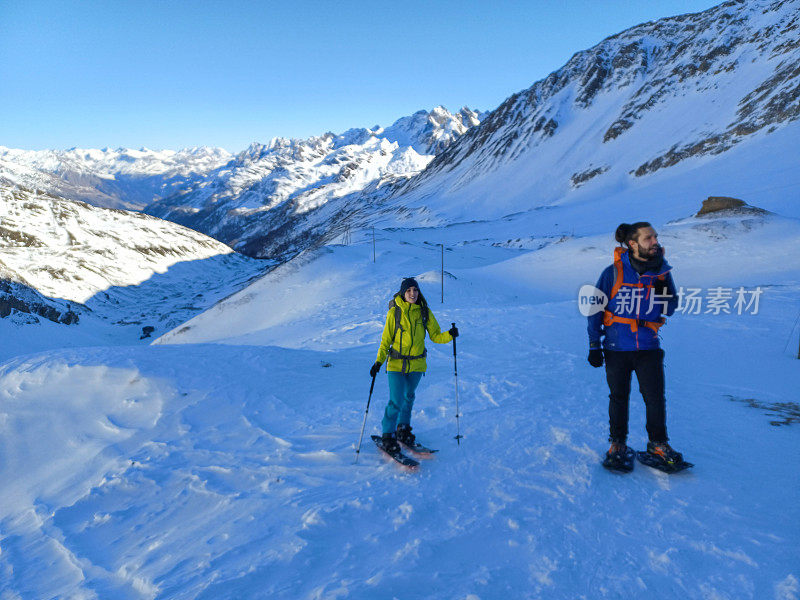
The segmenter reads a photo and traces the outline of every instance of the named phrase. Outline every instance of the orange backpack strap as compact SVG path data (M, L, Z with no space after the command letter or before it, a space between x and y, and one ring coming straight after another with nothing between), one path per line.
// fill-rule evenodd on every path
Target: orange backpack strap
M637 332L639 326L645 326L651 329L657 334L659 328L666 322L663 318L657 322L643 320L623 317L617 315L606 309L603 315L603 324L608 327L614 323L620 323L629 325L633 333ZM616 296L622 286L627 285L633 287L644 287L642 283L634 284L623 284L623 275L622 255L629 250L622 247L616 247L614 253L615 280L609 296L609 301ZM666 273L663 277L659 275L659 279L666 278Z
M617 247L614 251L614 257L615 279L609 297L609 301L616 296L623 283L623 273L622 256L627 250L621 247Z
M631 318L621 317L607 310L604 313L603 324L608 327L614 323L620 323L629 325L633 333L637 332L639 326L645 326L651 329L655 333L657 334L660 327L664 325L665 319L663 318L657 322Z

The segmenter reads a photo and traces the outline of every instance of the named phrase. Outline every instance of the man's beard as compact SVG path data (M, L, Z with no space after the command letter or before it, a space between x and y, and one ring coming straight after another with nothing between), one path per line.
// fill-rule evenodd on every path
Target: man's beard
M650 260L658 257L661 253L661 249L660 245L656 244L646 251L640 247L639 250L639 255L640 259L645 260Z

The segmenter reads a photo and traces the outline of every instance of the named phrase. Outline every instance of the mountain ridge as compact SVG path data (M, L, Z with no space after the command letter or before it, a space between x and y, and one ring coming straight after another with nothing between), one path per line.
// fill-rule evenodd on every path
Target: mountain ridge
M454 115L441 106L429 111L421 111L397 120L390 127L354 128L339 134L330 133L305 139L275 138L267 144L253 144L229 163L185 190L147 206L144 212L192 227L251 255L266 256L264 252L252 254L249 249L260 244L259 240L291 227L293 222L333 201L337 201L405 179L423 170L437 152L446 147L478 123L482 113L464 107ZM283 252L293 252L294 245L289 243Z
M611 36L587 50L578 52L561 68L522 91L509 97L474 129L435 158L424 172L400 188L395 195L403 194L439 173L453 171L471 156L469 178L493 169L500 158L512 163L531 148L541 146L570 123L578 109L587 109L612 92L621 92L617 99L621 105L612 119L603 113L602 144L622 140L652 111L685 93L714 91L723 82L738 100L737 119L720 127L706 119L706 125L720 130L682 144L679 137L659 155L630 166L629 170L636 178L666 168L693 156L722 153L743 138L766 127L796 120L800 114L798 101L800 74L799 42L791 34L799 28L797 0L748 2L730 1L707 10L645 23ZM763 76L744 93L736 94L736 86L721 78L745 68L737 63L744 57L764 68ZM572 172L579 184L604 173L606 165L586 165ZM730 111L722 94L716 93L716 102ZM771 68L770 62L786 54L786 60ZM755 56L743 56L755 46Z

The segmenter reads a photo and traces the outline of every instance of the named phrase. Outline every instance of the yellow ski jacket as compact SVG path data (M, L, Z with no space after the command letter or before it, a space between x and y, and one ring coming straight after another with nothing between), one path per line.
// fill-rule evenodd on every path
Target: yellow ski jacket
M423 323L420 304L410 304L398 295L388 310L386 320L376 361L382 364L389 357L387 370L395 372L425 372L427 367L426 361L425 338L426 329ZM427 333L433 342L442 344L450 342L453 338L449 331L442 332L432 312L428 307ZM395 323L395 303L400 309L400 322L396 328Z

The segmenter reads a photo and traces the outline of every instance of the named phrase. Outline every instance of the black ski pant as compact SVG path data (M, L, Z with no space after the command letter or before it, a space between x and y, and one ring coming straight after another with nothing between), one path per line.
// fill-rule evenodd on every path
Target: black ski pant
M628 431L629 407L632 373L635 372L646 407L646 427L650 442L667 442L664 364L664 351L660 349L631 351L604 351L606 376L610 391L609 400L610 441L626 443Z

